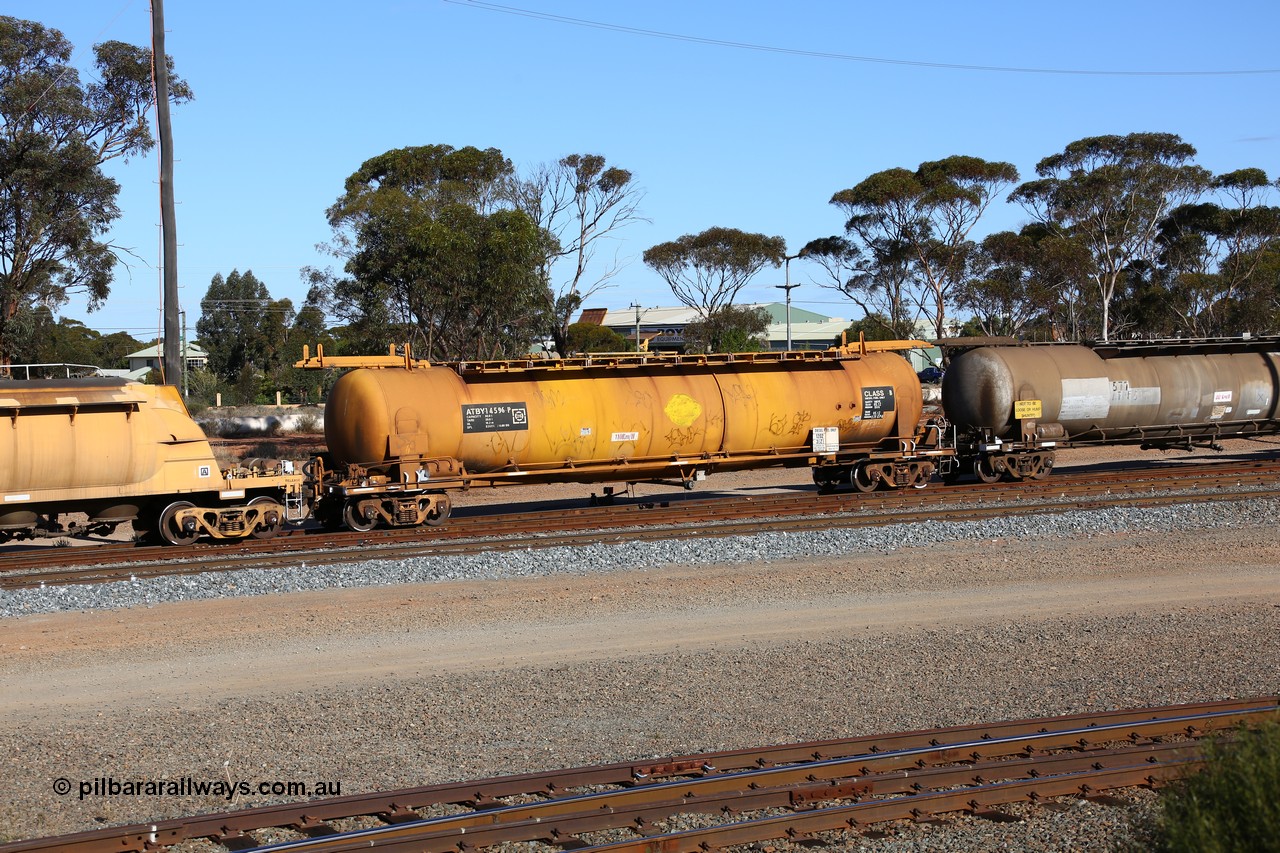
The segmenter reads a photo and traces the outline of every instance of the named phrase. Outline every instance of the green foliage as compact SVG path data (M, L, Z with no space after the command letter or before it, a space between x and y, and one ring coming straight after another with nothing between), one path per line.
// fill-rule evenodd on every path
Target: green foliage
M1208 747L1206 769L1182 780L1170 790L1163 801L1160 850L1172 853L1244 853L1280 850L1280 723L1269 722L1254 730L1239 730L1234 739L1212 744Z
M230 404L232 400L231 385L216 374L206 370L193 370L188 372L186 377L187 391L187 397L186 401L189 409L194 413L216 404L220 393L224 404Z
M683 335L685 351L690 353L711 352L755 352L768 350L767 331L772 321L771 315L765 309L726 305L712 312L706 319L685 324Z
M830 202L846 213L846 231L855 241L861 255L844 254L856 262L849 277L841 277L835 284L869 313L883 313L897 329L918 309L932 319L936 335L942 338L954 293L966 279L976 248L969 235L993 200L1020 176L1012 164L959 155L920 164L914 172L898 167L875 173L853 187L834 193ZM830 256L831 246L822 252Z
M786 254L786 247L784 238L720 227L712 227L698 234L684 235L676 240L652 246L643 253L643 261L664 279L678 300L707 318L723 307L731 305L737 294L756 273L767 264L776 267L782 264Z
M1030 226L1019 232L999 232L984 238L974 259L973 276L957 289L955 305L972 312L983 336L1018 336L1033 325L1048 325L1059 330L1058 338L1079 339L1083 331L1082 296L1093 268L1092 257L1084 244L1037 226Z
M567 331L566 350L560 351L561 357L576 353L626 352L636 348L624 336L607 327L595 323L578 322L569 326Z
M912 339L910 332L904 332L885 316L880 314L869 314L862 319L851 323L845 332L845 337L850 344L859 340L861 334L865 340L872 341ZM832 342L837 345L842 342L838 339Z
M197 336L209 357L209 369L228 381L236 381L246 365L252 365L259 371L269 375L282 366L288 355L284 348L287 332L295 319L291 300L273 300L266 286L250 270L242 274L234 270L224 279L221 274L215 274L201 303L202 314L196 325Z
M236 379L232 392L234 404L241 406L258 404L262 395L261 376L251 363L245 363L241 368Z
M1136 263L1150 263L1155 259L1160 222L1174 209L1193 200L1211 186L1211 175L1191 162L1196 150L1172 133L1137 133L1124 136L1110 135L1086 138L1070 143L1062 152L1042 159L1036 166L1041 179L1021 184L1009 198L1021 204L1045 230L1077 241L1089 249L1094 267L1091 278L1101 315L1101 336L1104 341L1110 337L1112 304L1124 288L1126 272Z
M601 241L614 238L621 229L636 221L644 221L638 212L638 204L643 195L628 170L608 165L605 157L598 154L571 154L560 159L555 165L537 167L530 178L519 183L516 205L538 224L541 232L539 274L543 282L547 330L559 352L572 351L567 338L572 318L587 299L606 286L619 269L619 262L606 263L596 257L596 248Z
M278 354L278 366L271 378L271 383L274 388L281 391L288 402L301 403L315 403L322 400L328 386L336 379L327 375L332 372L297 368L292 365L303 356L303 346L309 346L312 353L316 353L316 345L322 345L329 354L337 354L334 338L327 329L323 310L309 302L300 310L287 334Z
M327 213L335 234L332 250L346 259L346 279L320 273L313 277L329 311L347 324L349 334L374 351L384 350L409 328L415 352L434 360L506 358L526 355L539 331L547 326L545 287L538 270L545 250L545 235L528 215L514 208L513 168L498 150L433 145L393 150L367 161L346 181L346 192Z
M102 239L120 212L115 202L120 187L100 169L107 160L144 153L154 145L146 117L152 106L150 51L112 40L95 46L95 65L88 84L69 63L74 50L61 33L35 22L0 15L0 176L0 210L0 256L9 260L0 282L0 360L12 357L7 344L16 331L6 328L20 310L40 304L53 308L65 303L71 292L85 293L92 309L107 297L113 275L115 248ZM193 97L186 83L170 73L170 96L177 103Z
M46 306L19 306L5 327L6 333L4 339L5 352L14 364L55 364L59 363L89 365L109 369L122 369L127 367L125 356L145 346L122 331L105 336L77 320L64 317L54 321L52 311Z

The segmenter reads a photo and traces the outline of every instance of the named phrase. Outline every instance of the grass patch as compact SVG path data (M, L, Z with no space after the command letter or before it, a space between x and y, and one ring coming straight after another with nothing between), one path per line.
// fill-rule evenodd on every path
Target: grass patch
M1208 745L1204 770L1181 780L1170 788L1163 802L1157 849L1171 853L1210 853L1280 851L1280 722L1268 722L1254 730L1237 730L1234 740L1213 741Z

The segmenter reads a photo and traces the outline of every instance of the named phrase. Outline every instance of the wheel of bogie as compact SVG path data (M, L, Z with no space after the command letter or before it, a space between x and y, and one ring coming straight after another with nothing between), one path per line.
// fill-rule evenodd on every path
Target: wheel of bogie
M367 518L359 512L358 502L353 501L346 504L343 511L343 523L351 530L357 532L368 532L376 526L376 518Z
M852 484L859 492L868 493L874 491L879 485L879 479L871 476L868 467L865 463L859 463L853 467L850 478Z
M448 495L441 495L439 500L434 507L426 516L426 524L429 526L438 526L443 525L450 515L451 511L451 501Z
M199 537L198 531L186 532L179 525L176 519L177 512L194 507L193 503L186 501L178 501L170 504L162 511L156 525L156 532L163 541L171 545L183 546L193 544Z
M813 481L817 488L820 494L827 494L833 492L836 488L836 479L832 476L831 472L824 469L815 467L811 469Z
M917 468L914 473L914 477L910 485L915 489L924 489L929 485L931 478L931 474L927 474Z
M278 515L274 523L268 526L264 525L260 526L251 534L251 538L262 540L273 538L279 531L281 527L281 519ZM269 504L274 504L275 502L271 497L261 496L251 500L248 505L252 507L256 505Z
M979 456L974 461L974 472L976 476L982 483L993 484L997 482L1001 479L1001 473L995 469L994 465L990 456Z

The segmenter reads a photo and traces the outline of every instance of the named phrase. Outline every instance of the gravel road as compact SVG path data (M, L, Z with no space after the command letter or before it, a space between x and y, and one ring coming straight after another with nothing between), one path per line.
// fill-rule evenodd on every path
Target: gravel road
M528 552L484 558L365 562L287 573L246 573L5 594L0 601L0 841L229 807L212 796L77 796L81 780L339 781L343 794L588 763L1024 717L1280 692L1280 503L1263 502L1142 510L1101 510L969 524L908 526L807 536L763 536ZM1126 808L1074 801L1009 824L959 818L944 825L894 824L884 838L829 839L830 850L1121 850L1142 840L1157 798L1138 791ZM73 782L72 794L59 797L50 787L60 777ZM237 795L236 808L272 799Z

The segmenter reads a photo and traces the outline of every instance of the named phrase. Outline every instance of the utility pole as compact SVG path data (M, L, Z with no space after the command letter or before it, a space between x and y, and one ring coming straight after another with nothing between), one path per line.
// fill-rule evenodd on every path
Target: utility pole
M641 352L641 344L640 329L641 307L639 303L634 302L627 307L635 308L636 313L635 330L636 351Z
M181 358L182 394L184 401L188 399L189 395L189 388L186 349L187 351L187 338L186 315L186 311L180 311L181 337Z
M787 351L792 351L791 304L791 290L801 285L799 283L791 284L789 280L789 266L790 260L800 257L800 255L786 256L784 260L785 278L785 285L774 285L779 289L784 289L785 293L786 315L786 347Z
M176 225L174 207L173 172L173 145L170 120L166 54L164 46L164 29L163 0L151 0L152 24L152 63L155 87L158 132L160 148L160 170L163 288L164 299L163 316L163 376L166 384L175 385L183 368L179 338L179 309L176 262Z

